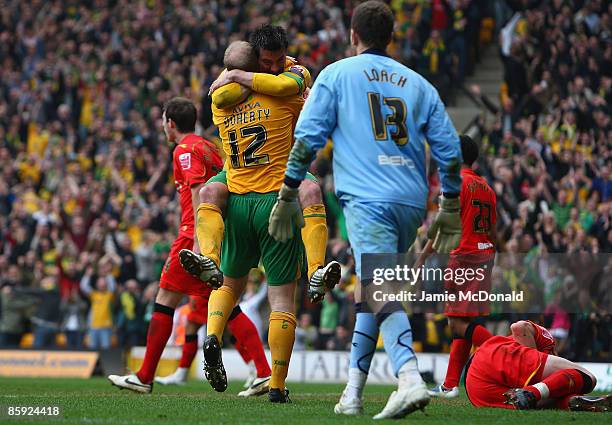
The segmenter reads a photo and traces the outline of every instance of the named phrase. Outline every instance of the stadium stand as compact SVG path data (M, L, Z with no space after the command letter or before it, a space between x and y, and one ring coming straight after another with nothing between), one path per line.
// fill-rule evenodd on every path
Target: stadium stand
M195 100L199 107L199 131L216 140L207 91L219 73L224 49L232 40L245 39L251 30L266 22L286 26L291 42L289 52L316 75L326 65L349 54L348 29L352 2L337 0L232 0L179 2L108 0L81 2L9 0L0 13L0 346L73 347L139 346L144 340L158 278L180 217L172 177L170 149L161 130L161 104L177 93ZM498 279L545 287L551 279L540 274L542 253L609 253L612 249L611 209L612 77L612 7L601 1L576 1L392 0L398 26L390 53L431 80L447 103L453 103L466 78L478 68L485 46L497 37L504 69L497 100L475 85L468 90L482 112L474 122L485 153L478 169L497 191L500 245L505 252L531 254L536 259L517 266L513 274ZM345 349L350 335L355 275L341 209L334 194L329 150L319 157L314 167L321 180L329 218L330 238L328 255L343 264L343 284L317 308L301 298L304 348ZM581 360L611 359L610 311L593 306L586 314L569 314L564 302L610 302L610 292L594 293L556 275L563 288L558 298L542 306L546 321L557 331L566 357ZM449 342L442 315L424 314L414 316L415 340L426 350L445 350ZM520 317L492 315L488 324L503 333L505 324ZM438 188L436 173L430 175L432 207ZM602 275L610 275L611 261L601 266ZM104 303L91 308L92 293Z

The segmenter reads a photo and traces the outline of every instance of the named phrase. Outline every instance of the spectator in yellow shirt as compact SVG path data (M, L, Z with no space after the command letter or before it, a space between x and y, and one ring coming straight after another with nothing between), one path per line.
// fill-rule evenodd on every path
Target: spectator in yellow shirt
M111 341L113 321L112 310L116 282L113 276L109 274L105 276L99 276L95 278L95 289L92 289L91 282L93 280L93 269L90 265L86 270L85 274L81 280L80 285L81 291L90 299L91 305L89 316L89 349L109 349L111 345Z

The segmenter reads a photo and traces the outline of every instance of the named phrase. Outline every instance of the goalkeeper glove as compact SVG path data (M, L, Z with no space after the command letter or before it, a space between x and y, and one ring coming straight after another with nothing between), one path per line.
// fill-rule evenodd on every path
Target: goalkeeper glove
M294 222L300 228L305 225L301 207L298 198L298 189L289 187L283 184L278 195L277 201L272 210L269 219L269 225L268 229L271 236L276 240L280 242L285 242L293 237Z
M439 204L439 210L428 230L427 237L433 240L433 249L439 253L448 253L459 245L461 237L460 198L445 198L442 194Z

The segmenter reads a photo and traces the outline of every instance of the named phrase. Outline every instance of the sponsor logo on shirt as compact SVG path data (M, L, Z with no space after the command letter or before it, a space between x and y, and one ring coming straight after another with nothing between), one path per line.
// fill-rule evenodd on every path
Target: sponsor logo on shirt
M181 167L183 170L187 170L191 168L191 153L184 153L179 155L179 160Z
M378 161L379 165L388 166L398 166L403 167L414 168L415 166L413 161L409 159L402 155L389 156L385 155L378 155Z

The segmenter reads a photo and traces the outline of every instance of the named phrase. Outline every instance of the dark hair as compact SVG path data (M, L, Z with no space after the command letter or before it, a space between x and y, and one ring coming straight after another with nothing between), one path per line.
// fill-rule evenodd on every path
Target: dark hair
M393 34L394 18L392 11L384 2L371 0L360 4L354 9L351 21L351 27L357 34L365 46L382 50L385 50L387 46L390 42Z
M463 158L463 163L470 166L478 159L479 153L479 149L478 145L470 136L466 135L461 135L460 138L461 150Z
M266 24L256 30L250 35L249 42L255 50L256 55L259 56L261 50L275 51L287 49L289 44L286 32L283 27Z
M197 116L197 111L193 102L187 98L179 97L174 97L165 103L163 109L167 120L172 120L176 125L177 130L181 133L187 133L194 132Z

